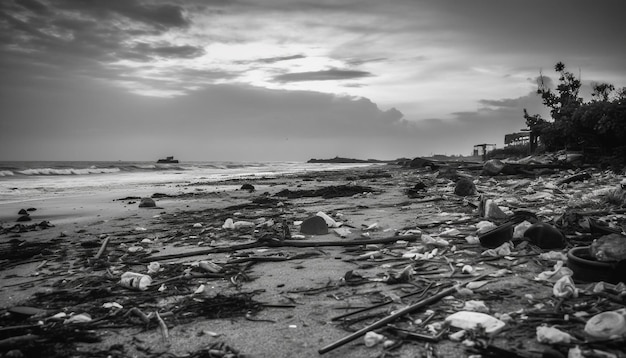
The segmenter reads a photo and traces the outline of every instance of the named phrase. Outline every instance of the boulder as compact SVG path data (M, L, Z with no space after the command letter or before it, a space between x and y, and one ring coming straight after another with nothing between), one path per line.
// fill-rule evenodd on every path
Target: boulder
M455 188L454 193L459 196L468 196L472 195L476 192L476 188L474 182L467 178L462 178L457 181Z
M483 174L491 176L495 176L501 173L505 166L506 165L499 160L495 159L491 159L484 163L482 173L483 171Z
M328 226L325 219L320 216L317 215L310 217L303 221L300 228L300 232L304 234L313 235L322 235L328 233Z
M22 209L18 212L18 215L28 215L30 214L26 211L28 210Z
M18 217L17 222L23 222L30 221L32 220L30 216L28 215L22 215Z
M139 204L139 207L142 208L149 208L156 207L156 205L155 201L151 198L142 198Z

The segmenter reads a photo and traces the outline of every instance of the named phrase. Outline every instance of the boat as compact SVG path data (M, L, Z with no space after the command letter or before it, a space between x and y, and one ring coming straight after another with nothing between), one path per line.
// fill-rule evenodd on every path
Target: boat
M159 159L158 158L157 163L179 163L179 161L172 156L169 156L163 159Z

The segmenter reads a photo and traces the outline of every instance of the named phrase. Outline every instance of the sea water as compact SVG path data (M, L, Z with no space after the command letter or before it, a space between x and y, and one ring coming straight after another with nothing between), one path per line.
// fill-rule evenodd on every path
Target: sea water
M155 187L167 187L172 188L183 185L204 184L239 178L272 177L283 175L316 171L324 171L367 166L372 165L365 163L344 164L328 163L283 162L196 162L162 163L135 161L116 161L112 162L96 161L73 161L27 162L0 162L0 205L5 204L63 196L78 196L105 191L113 193L117 192L130 194L150 190L154 192Z

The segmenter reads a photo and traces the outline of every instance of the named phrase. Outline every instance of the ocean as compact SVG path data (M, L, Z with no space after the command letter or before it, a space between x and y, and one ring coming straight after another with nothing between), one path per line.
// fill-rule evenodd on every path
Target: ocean
M268 177L314 171L323 171L368 166L373 165L366 163L343 164L327 163L284 162L196 162L162 163L139 161L55 161L42 162L30 161L24 162L12 161L0 162L0 204L42 199L53 197L94 193L103 191L131 193L152 190L156 187L171 188L181 185L199 183L208 183L238 178Z

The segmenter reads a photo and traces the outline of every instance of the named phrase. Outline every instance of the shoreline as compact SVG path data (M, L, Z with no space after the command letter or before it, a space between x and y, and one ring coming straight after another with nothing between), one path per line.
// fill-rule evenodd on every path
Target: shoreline
M245 178L177 187L171 196L155 197L157 208L139 208L134 195L120 196L115 193L94 194L101 205L94 208L81 201L55 209L77 212L75 218L62 217L50 228L0 236L3 245L14 239L41 247L41 252L26 260L3 261L3 286L0 290L0 308L23 304L48 311L48 317L57 313L88 313L103 324L90 326L102 342L69 344L74 356L79 352L111 352L114 343L123 346L123 356L149 357L159 352L182 355L218 344L237 350L242 357L319 357L318 350L351 333L332 318L358 308L366 307L391 299L393 303L376 311L373 319L380 318L416 300L397 298L417 290L432 296L432 288L456 282L465 282L499 270L495 264L511 267L505 279L488 277L486 285L468 297L456 294L427 308L436 311L435 321L441 321L465 301L484 299L500 294L508 295L506 301L487 301L492 315L532 309L532 303L552 301L552 287L532 282L535 275L553 267L553 262L526 259L537 252L522 248L511 254L513 261L503 258L495 260L480 257L485 248L466 242L466 236L476 235L475 224L482 220L471 203L478 201L478 193L464 198L454 194L454 181L446 178L450 171L383 166L303 173L267 178ZM146 273L146 265L157 258L163 270L152 275L154 285L147 291L135 291L119 286L119 274L129 271ZM341 237L332 227L326 235L302 235L298 223L320 212L326 213L350 232ZM459 175L474 177L482 194L494 198L505 196L516 177L491 178L459 168ZM366 348L362 338L323 354L328 357L361 357L382 354L382 345ZM414 247L429 253L434 247L423 244L424 235L450 242L429 260L423 261L402 257ZM434 344L440 356L465 356L465 346L447 339ZM423 342L407 342L394 351L398 357L411 357L427 352ZM167 339L155 318L143 325L140 318L127 313L134 309L147 313L160 312L167 327ZM214 317L197 303L215 304L224 298L241 306L223 306L223 317ZM517 343L540 350L533 331L524 336L522 326ZM202 271L197 264L205 259L223 267L218 273ZM565 193L576 190L596 190L598 186L583 183L560 189ZM101 305L112 301L124 306L116 316ZM34 211L32 223L45 218L55 207ZM388 277L397 277L410 266L414 273L394 283ZM227 220L249 223L235 229L223 228ZM470 264L476 269L476 275L460 273L460 266ZM601 173L596 176L610 185L619 180ZM419 182L426 187L415 196L407 195ZM414 312L412 319L427 319L427 311ZM350 246L359 240L382 243ZM499 334L493 343L504 343L508 338ZM164 192L163 187L155 186L149 195ZM568 172L555 174L547 180L556 181ZM254 191L241 189L244 183L254 185ZM11 326L30 321L22 316L22 321L11 321ZM543 180L528 185L539 190ZM529 208L538 211L540 206L528 201ZM554 197L555 209L564 199ZM347 195L352 187L362 191ZM362 327L363 323L355 322L348 326ZM389 331L379 331L394 340ZM459 233L444 234L455 228ZM530 304L526 294L534 295ZM101 249L104 255L94 259ZM326 192L337 196L323 197ZM49 295L36 296L35 291ZM287 191L291 196L278 196Z

